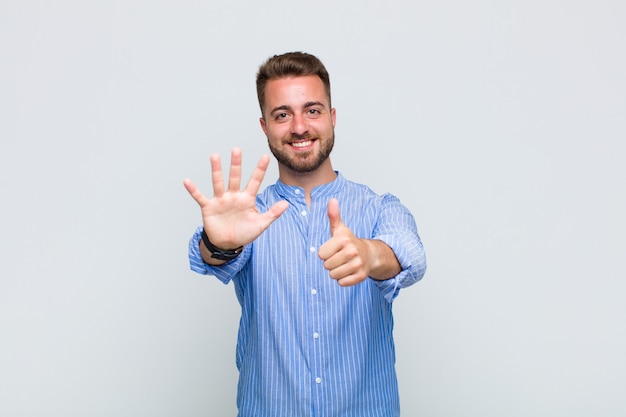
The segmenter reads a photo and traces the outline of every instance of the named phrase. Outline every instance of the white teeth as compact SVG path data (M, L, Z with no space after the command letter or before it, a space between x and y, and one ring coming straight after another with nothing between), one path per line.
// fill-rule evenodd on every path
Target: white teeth
M306 147L311 145L312 141L304 141L302 142L295 142L291 144L294 147L302 147L300 148Z

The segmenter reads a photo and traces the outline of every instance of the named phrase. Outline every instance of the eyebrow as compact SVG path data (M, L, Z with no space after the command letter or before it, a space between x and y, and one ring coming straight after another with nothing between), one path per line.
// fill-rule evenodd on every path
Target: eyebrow
M272 114L278 111L290 111L292 110L291 106L286 105L283 105L275 107L271 110L270 114Z
M314 102L309 102L305 103L304 108L307 108L315 106L320 106L325 107L323 103L318 101Z
M278 111L292 111L292 107L288 105L281 105L276 107L275 107L271 110L270 114L273 114ZM318 101L309 101L311 102L306 102L303 107L306 109L312 107L316 106L320 106L325 107L323 103Z

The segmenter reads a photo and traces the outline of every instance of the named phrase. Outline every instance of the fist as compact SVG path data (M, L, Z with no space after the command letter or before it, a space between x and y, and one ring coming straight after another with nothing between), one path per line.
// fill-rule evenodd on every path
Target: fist
M370 273L367 258L369 250L368 243L364 240L355 237L351 230L342 222L340 214L338 200L333 198L329 200L328 207L328 215L330 227L330 239L321 246L318 252L318 256L324 261L324 268L328 270L330 278L337 280L338 284L342 286L348 286L355 285L365 280Z

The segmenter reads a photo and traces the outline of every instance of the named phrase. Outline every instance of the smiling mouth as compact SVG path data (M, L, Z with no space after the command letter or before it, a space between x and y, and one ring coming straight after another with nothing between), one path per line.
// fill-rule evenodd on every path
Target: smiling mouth
M290 144L292 147L297 148L306 148L312 145L313 141L314 140L303 140L305 141L291 142Z

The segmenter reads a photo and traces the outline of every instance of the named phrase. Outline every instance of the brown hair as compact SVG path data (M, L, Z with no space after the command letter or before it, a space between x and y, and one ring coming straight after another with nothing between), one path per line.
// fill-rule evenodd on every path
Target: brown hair
M263 64L260 67L256 77L256 86L258 99L262 114L265 97L265 88L268 81L273 79L277 79L289 76L296 76L317 75L323 82L329 101L329 106L331 98L329 74L321 61L316 57L310 54L302 52L291 52L280 55L276 55L270 58Z

